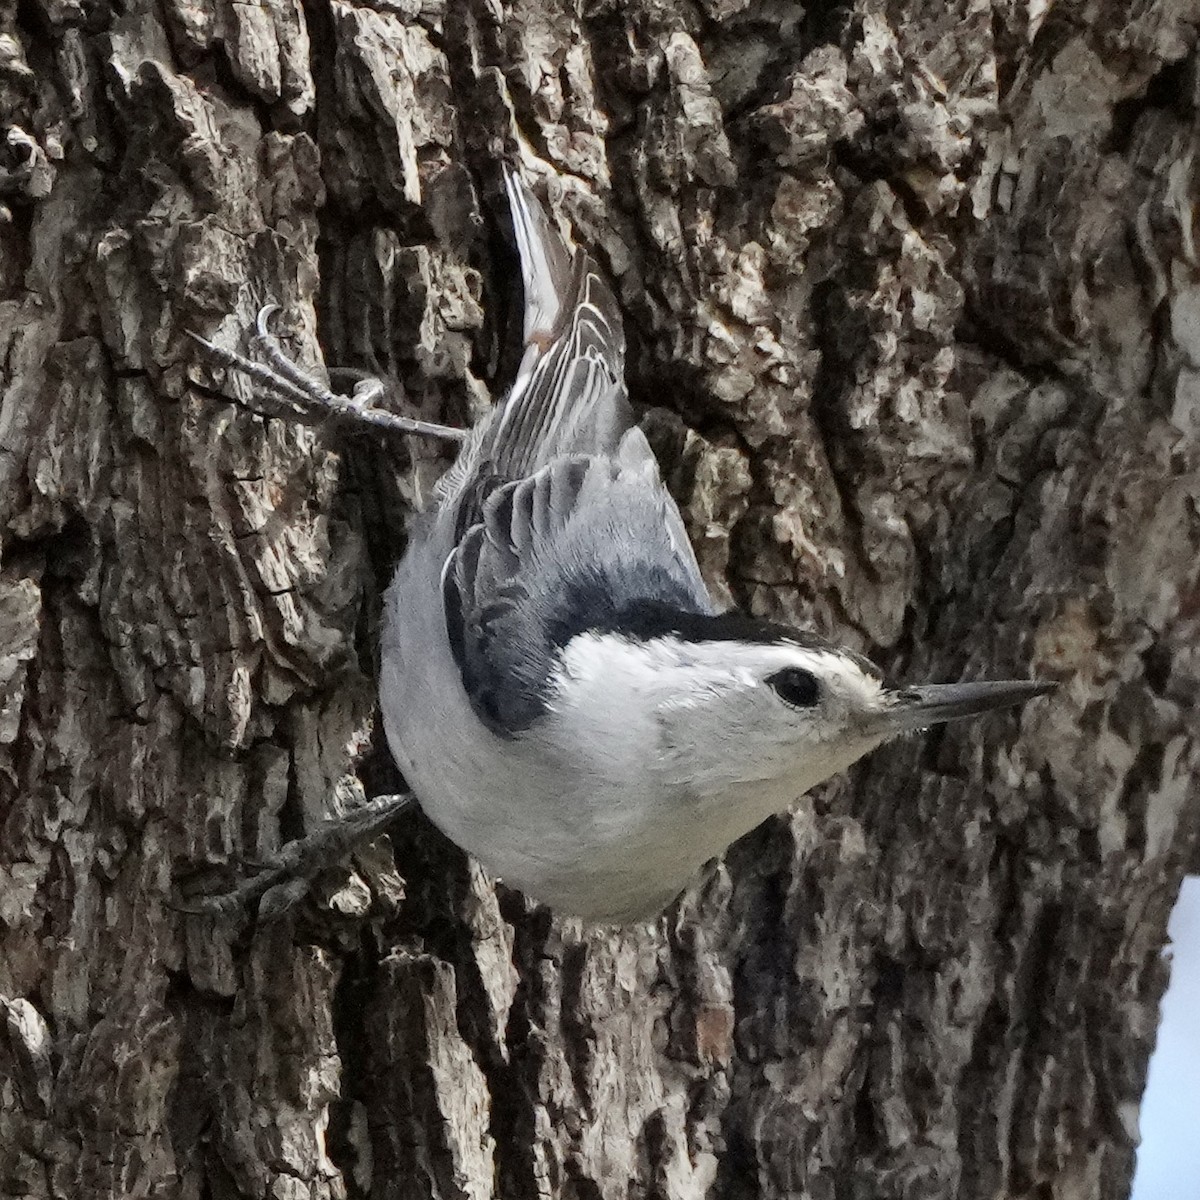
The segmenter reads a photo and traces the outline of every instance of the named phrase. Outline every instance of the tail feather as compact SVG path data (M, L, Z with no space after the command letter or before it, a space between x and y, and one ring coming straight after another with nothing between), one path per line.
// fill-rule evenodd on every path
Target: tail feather
M499 413L490 424L481 447L481 458L499 478L521 478L561 455L612 454L631 421L624 381L625 343L620 313L612 292L589 256L580 248L571 253L531 191L510 168L505 168L505 181L520 257L525 296L524 331L525 351L512 388Z
M505 187L521 265L525 307L523 332L525 344L544 342L554 335L571 287L574 262L557 231L552 227L544 209L513 170L506 165L503 169Z

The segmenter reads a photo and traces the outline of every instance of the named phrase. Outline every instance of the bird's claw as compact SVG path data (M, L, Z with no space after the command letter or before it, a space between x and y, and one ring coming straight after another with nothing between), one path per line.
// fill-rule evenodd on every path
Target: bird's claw
M276 855L230 889L218 894L168 901L169 907L186 914L229 920L241 916L250 905L261 899L260 916L265 919L275 919L293 908L306 894L317 875L347 853L354 845L377 835L389 823L415 803L410 793L378 796L340 816L327 819L309 835L285 844Z
M256 315L255 322L255 328L258 337L263 340L271 340L271 335L267 326L269 319L281 310L281 306L273 301L262 306Z
M369 409L374 407L376 403L383 395L386 389L382 381L376 378L367 378L356 383L350 398L351 403L361 409Z
M218 346L190 329L186 334L220 365L240 372L267 390L275 402L283 400L290 416L306 424L315 424L327 418L347 418L391 433L420 434L462 442L467 432L452 427L402 416L374 406L387 390L382 380L367 378L356 384L353 397L337 394L296 364L284 351L269 327L270 318L281 309L278 304L270 303L260 308L255 318L253 344L269 360L264 364L233 350Z

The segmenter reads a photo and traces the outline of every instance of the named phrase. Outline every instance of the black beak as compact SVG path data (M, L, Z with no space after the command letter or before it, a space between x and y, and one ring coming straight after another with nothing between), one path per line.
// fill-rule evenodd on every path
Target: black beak
M968 718L995 709L1017 705L1053 691L1057 685L1048 682L1008 680L908 687L901 688L893 692L893 706L881 716L887 733L899 733L923 729L933 725Z

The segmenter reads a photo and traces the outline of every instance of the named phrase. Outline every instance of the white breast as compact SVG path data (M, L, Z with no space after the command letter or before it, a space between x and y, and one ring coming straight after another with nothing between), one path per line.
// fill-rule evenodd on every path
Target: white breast
M381 703L390 749L427 815L449 838L472 853L494 876L558 910L594 920L625 920L654 913L686 884L701 863L724 846L710 846L712 829L700 821L679 787L664 795L657 767L661 757L653 708L661 688L634 660L598 653L571 660L591 683L574 693L576 705L555 708L522 736L506 741L486 730L471 709L439 621L442 602L420 553L402 564L387 598L388 611L405 613L404 621L389 620L381 671Z

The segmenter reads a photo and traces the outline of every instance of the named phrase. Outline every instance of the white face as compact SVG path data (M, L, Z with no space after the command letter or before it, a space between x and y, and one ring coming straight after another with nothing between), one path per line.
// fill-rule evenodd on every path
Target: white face
M576 864L581 856L588 864L586 896L573 875L565 892L554 892L556 881L528 879L529 888L579 911L625 916L651 911L684 885L699 865L820 782L840 772L885 739L878 715L893 704L875 676L845 655L803 649L789 642L690 642L670 635L641 642L613 634L585 633L573 639L563 653L546 716L527 745L570 779L572 824L568 840Z
M563 673L570 681L566 690L589 715L580 726L602 745L612 736L613 752L628 755L631 746L640 746L639 769L660 771L665 781L713 796L746 785L765 784L764 799L779 809L822 780L842 770L885 740L877 718L890 704L878 678L846 655L784 643L719 641L692 643L669 637L637 642L606 634L587 634L573 640L564 657Z
M887 703L880 680L845 655L784 644L707 643L691 651L691 673L703 686L680 692L664 711L665 751L685 768L690 760L693 772L698 748L710 743L722 749L706 766L717 787L723 775L730 784L775 780L798 795L847 766L884 741L876 719Z

